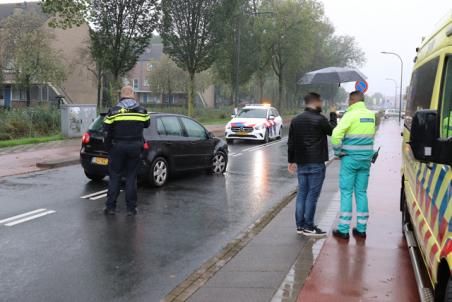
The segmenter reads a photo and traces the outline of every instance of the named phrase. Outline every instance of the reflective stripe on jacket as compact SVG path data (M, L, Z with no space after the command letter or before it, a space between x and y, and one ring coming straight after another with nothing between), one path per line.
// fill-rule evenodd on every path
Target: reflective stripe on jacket
M373 148L375 132L375 121L376 117L374 113L366 108L364 102L357 102L349 107L337 126L333 131L332 138L332 142L335 155L343 153L347 155L352 156L360 160L370 160L374 153Z
M122 108L116 112L114 112L110 115L106 115L104 122L106 124L111 124L118 121L133 121L146 122L150 120L150 118L149 114L145 113L141 113L123 108Z

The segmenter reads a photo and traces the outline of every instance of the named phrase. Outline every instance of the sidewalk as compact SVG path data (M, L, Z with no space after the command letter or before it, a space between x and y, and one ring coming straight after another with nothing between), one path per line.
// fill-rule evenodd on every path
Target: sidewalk
M51 163L55 165L73 164L78 162L81 143L80 138L34 144L23 145L4 148L0 148L0 178L2 177L26 173L42 170L47 168L37 166L38 163ZM224 125L209 125L205 128L218 136L224 135Z
M368 192L369 196L370 217L368 228L368 238L364 241L358 241L352 238L348 243L330 237L323 248L318 259L299 296L298 301L332 301L338 302L369 301L387 301L410 302L419 301L416 284L405 240L402 233L401 214L399 208L401 152L401 144L400 129L395 121L390 120L382 123L376 138L376 146L382 146L378 161L372 168Z
M399 203L401 157L400 152L400 129L395 121L386 121L381 126L376 139L376 146L382 146L382 151L377 163L372 168L369 187L370 217L367 240L356 241L353 237L348 242L335 240L330 234L327 239L315 240L296 235L294 225L294 200L289 204L231 260L227 263L209 280L204 285L202 281L194 282L193 294L187 301L194 302L227 301L242 302L296 302L320 302L387 301L410 302L419 301L416 285L406 244L402 233ZM334 161L329 165L323 190L319 200L316 218L319 227L329 231L336 225L340 199L338 184L339 161ZM186 301L181 297L173 301Z

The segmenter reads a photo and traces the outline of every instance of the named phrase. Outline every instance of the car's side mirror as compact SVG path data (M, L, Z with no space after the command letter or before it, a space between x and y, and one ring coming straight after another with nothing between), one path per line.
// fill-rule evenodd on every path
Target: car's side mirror
M231 118L235 118L236 116L237 115L233 114L232 113Z
M215 136L212 132L208 131L210 132L207 132L207 138L209 139L213 139Z
M434 149L435 144L438 138L437 121L437 110L420 110L415 113L413 118L411 126L410 139L409 143L411 147L413 154L416 159L420 161L429 162L433 161Z
M275 118L275 116L274 115L270 115L269 118L269 120L274 120Z
M415 114L412 120L410 137L410 141L409 143L413 152L415 159L425 162L431 162L441 164L452 165L452 138L443 139L439 138L438 123L438 115L436 110L418 110Z

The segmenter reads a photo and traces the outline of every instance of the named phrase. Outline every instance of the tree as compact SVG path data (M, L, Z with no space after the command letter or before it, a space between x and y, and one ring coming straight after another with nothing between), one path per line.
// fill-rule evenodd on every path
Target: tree
M31 88L33 83L42 83L51 82L55 84L61 83L65 77L65 72L63 64L58 58L58 53L50 47L53 36L42 28L43 20L41 16L34 12L26 12L18 10L12 15L8 17L1 23L3 40L7 50L5 54L10 69L14 70L17 84L26 90L27 107L31 104Z
M195 87L195 74L203 71L209 68L215 60L214 54L218 43L222 40L223 34L222 25L231 15L232 1L226 0L162 0L162 21L160 29L160 33L163 40L164 50L177 65L188 73L189 77L188 86L188 114L193 115Z
M311 58L314 51L313 42L315 39L312 28L315 28L320 21L323 15L323 11L320 5L314 0L289 0L285 1L280 1L270 2L267 9L273 12L274 16L266 27L270 29L268 34L272 57L271 66L278 80L278 96L275 104L281 109L284 103L284 92L285 84L288 80L292 83L296 83L296 79L303 68Z
M66 28L84 23L90 24L90 35L91 41L90 52L95 62L111 75L113 86L119 85L119 78L135 66L138 58L149 44L153 33L157 26L160 10L159 0L86 0L43 0L43 7L45 11L53 16L51 24L58 27Z
M156 62L152 68L149 75L149 79L151 86L152 91L167 96L167 102L170 106L172 102L172 96L174 92L178 92L186 90L186 84L187 78L185 72L180 68L166 55L161 57L160 61Z

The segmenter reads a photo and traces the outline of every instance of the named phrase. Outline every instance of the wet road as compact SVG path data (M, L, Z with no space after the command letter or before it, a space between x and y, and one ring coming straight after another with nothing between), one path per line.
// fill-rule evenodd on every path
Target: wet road
M103 194L108 182L97 184L89 182L78 165L19 176L0 179L0 301L159 301L175 286L275 204L295 187L297 180L286 173L286 138L264 146L248 143L239 143L230 147L230 157L227 172L224 176L209 176L202 173L195 173L183 178L174 179L161 189L154 189L143 187L139 188L139 217L126 217L122 195L119 200L119 214L113 217L105 217L101 212L105 199ZM95 193L92 197L80 198ZM31 211L29 215L20 216Z

